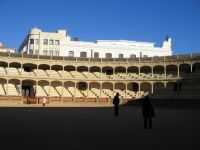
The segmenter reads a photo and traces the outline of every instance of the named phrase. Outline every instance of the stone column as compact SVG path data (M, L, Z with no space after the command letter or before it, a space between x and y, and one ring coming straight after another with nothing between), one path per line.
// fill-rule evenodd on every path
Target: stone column
M152 76L153 79L154 77L154 73L153 68L155 67L150 68L153 70L151 70ZM153 58L153 57L152 56L152 58Z
M166 70L166 66L164 66L164 71L165 79L167 77L166 72L167 74Z
M9 92L8 94L8 85L9 81L8 83L9 80L7 78L6 90L6 94L8 97Z
M154 91L154 86L152 82L151 84L151 91L152 95Z
M139 74L139 79L140 77L140 67L138 68Z
M63 77L64 73L64 67L63 65L62 74L62 78L64 78L64 75Z
M125 97L127 100L127 83L125 83Z
M62 85L61 98L61 103L63 103L63 91L64 83L62 81Z
M178 79L180 76L179 69L179 65L177 65L177 75Z
M51 84L51 80L49 83L49 96L48 94L49 98L49 103L51 100L51 95L50 97L51 93L51 88L50 90Z
M23 104L23 100L22 89L22 80L20 80L20 90L21 100L21 104Z
M36 81L35 94L33 95L37 96L37 91L38 83L38 81ZM35 102L39 104L39 101L38 96L37 98L37 102Z
M89 97L89 83L87 83L88 87L87 85L87 97Z

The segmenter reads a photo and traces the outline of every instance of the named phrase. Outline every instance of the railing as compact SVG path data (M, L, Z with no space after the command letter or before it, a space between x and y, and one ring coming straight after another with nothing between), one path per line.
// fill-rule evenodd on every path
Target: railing
M21 53L14 53L0 52L0 57L18 58L25 58L36 59L43 60L41 59L56 60L79 61L83 61L100 62L142 62L167 61L187 60L189 60L200 59L200 53L185 54L179 55L165 56L157 57L159 56L154 57L138 58L139 57L135 58L90 58L74 57L70 57L54 56L36 55Z

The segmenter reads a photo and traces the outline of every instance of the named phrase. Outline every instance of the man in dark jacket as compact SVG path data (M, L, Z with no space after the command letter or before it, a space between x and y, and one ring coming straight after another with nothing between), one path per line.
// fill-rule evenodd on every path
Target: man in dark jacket
M114 112L115 116L116 116L120 115L118 113L120 98L119 100L119 93L116 93L116 94L113 100L114 108Z
M155 114L154 113L154 109L150 101L148 96L146 96L142 101L142 107L144 122L144 127L146 130L147 126L147 120L149 123L149 129L152 129L152 118Z

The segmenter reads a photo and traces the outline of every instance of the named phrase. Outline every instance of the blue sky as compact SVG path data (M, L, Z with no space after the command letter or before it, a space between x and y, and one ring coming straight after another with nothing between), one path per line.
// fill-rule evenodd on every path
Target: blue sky
M31 28L36 27L40 28L44 31L48 31L53 32L59 29L68 29L68 34L73 37L77 37L83 41L108 40L116 40L120 39L125 40L130 40L150 42L155 42L156 46L160 46L165 36L168 35L172 38L174 55L175 54L195 53L200 52L200 0L55 0L6 0L0 0L0 39L6 46L18 48Z

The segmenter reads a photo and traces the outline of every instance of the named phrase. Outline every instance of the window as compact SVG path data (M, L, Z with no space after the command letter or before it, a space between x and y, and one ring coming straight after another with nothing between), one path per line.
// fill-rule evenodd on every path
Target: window
M110 53L106 53L106 58L111 59L112 58L112 54Z
M55 45L60 45L60 41L59 40L55 40Z
M69 51L69 57L74 57L74 51Z
M33 54L33 49L30 49L29 52L29 54Z
M87 53L85 52L80 52L80 57L87 57Z
M39 40L37 39L35 39L35 44L39 44Z
M44 45L48 45L48 39L44 39L43 42Z
M119 58L123 58L123 54L119 54Z
M34 44L34 39L30 39L30 44Z
M55 56L59 56L59 51L55 51Z
M44 50L43 53L43 55L47 55L48 54L47 50Z
M136 55L135 54L131 54L130 57L131 58L136 58Z
M54 44L54 40L50 39L52 40L49 40L49 45L53 45Z
M53 56L53 50L50 50L49 53L50 56Z
M147 55L143 55L144 58L147 58L149 56Z
M99 53L98 52L94 52L94 58L99 58Z
M39 51L37 50L35 50L35 54L38 55L39 53Z

